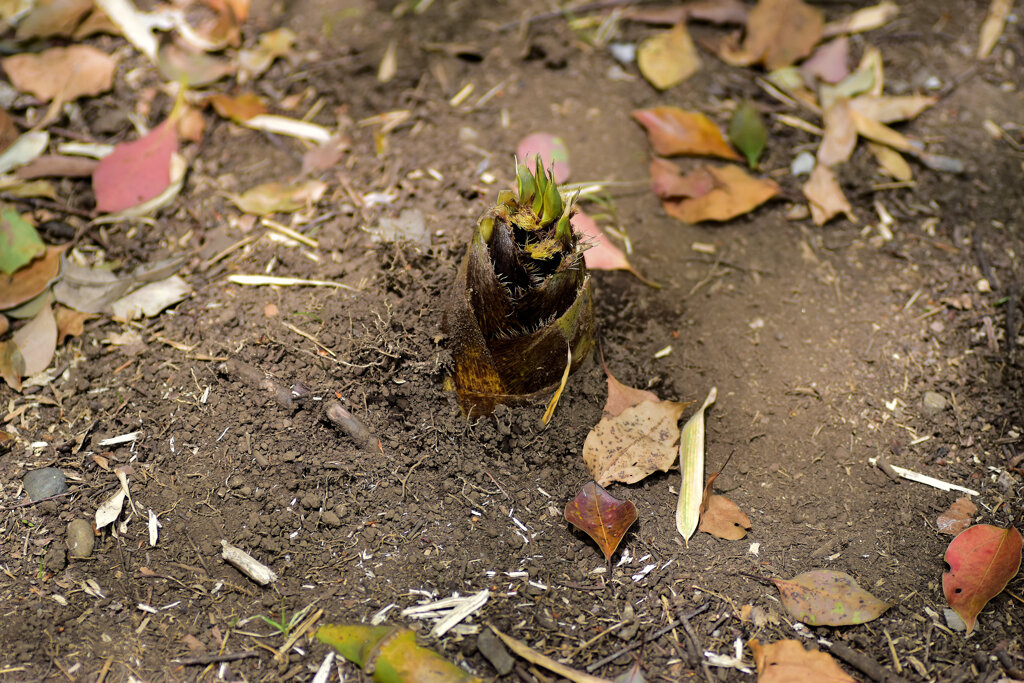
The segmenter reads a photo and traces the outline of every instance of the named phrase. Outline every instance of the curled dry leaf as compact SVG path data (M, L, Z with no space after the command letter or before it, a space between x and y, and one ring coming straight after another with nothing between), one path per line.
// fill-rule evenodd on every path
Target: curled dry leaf
M57 345L61 345L69 336L81 336L84 330L84 322L89 319L97 316L77 311L58 305L55 309L54 313L58 331Z
M587 268L593 270L627 270L645 284L656 288L661 287L657 283L650 281L638 272L629 262L624 252L613 244L590 216L579 210L570 220L572 227L581 239L585 241L584 261Z
M63 102L70 102L80 97L98 95L110 89L117 63L113 58L98 49L84 45L73 45L69 47L50 48L38 54L21 54L3 59L0 63L15 87L45 102L57 99Z
M288 185L277 182L262 184L248 190L241 195L228 195L230 200L241 210L246 213L258 215L264 215L281 212L289 212L298 210L319 200L323 195L327 188L326 184L320 181L313 180L295 185Z
M826 652L805 650L803 644L795 640L783 640L763 645L755 639L749 642L758 671L758 683L792 683L798 681L813 681L817 683L856 683L854 679L845 673L835 660Z
M677 200L662 200L663 208L671 216L686 223L696 223L708 220L725 221L747 213L778 194L779 186L771 179L754 177L738 166L715 167L709 166L705 169L714 179L714 188L709 192L701 196Z
M853 578L845 573L828 570L816 570L802 573L791 580L771 579L780 592L783 604L793 618L813 626L833 626L859 624L875 619L891 606L879 600L859 586Z
M647 38L638 45L636 58L638 67L642 75L657 89L665 90L683 82L700 68L701 62L685 23L681 21L670 30Z
M839 213L844 213L850 221L855 221L852 212L852 208L845 196L832 170L823 164L817 164L811 174L809 179L802 187L803 192L808 201L814 223L819 226L823 225Z
M967 497L961 497L956 499L945 512L940 515L937 520L937 527L940 532L952 535L957 535L969 527L973 516L977 511L977 506Z
M837 21L831 22L825 26L823 33L826 38L841 34L852 34L875 29L883 26L899 13L899 7L894 3L887 0L877 5L860 9Z
M683 110L673 106L662 106L650 109L633 111L632 115L647 131L650 142L655 152L663 156L686 155L714 156L732 160L740 160L739 155L730 148L717 125L702 113Z
M582 488L575 498L566 505L564 515L566 521L586 533L598 544L608 562L611 558L626 532L639 517L632 501L616 499L595 482L588 482Z
M913 179L913 172L909 164L899 152L887 146L872 142L868 142L868 147L878 163L881 171L889 175L899 181L906 182Z
M20 351L23 362L21 370L23 376L31 376L43 371L49 366L56 348L58 331L56 322L50 304L46 303L42 309L26 324L15 332L11 339L11 343Z
M988 58L1003 32L1006 21L1013 6L1013 0L991 0L987 14L979 33L979 43L976 56L980 59Z
M966 624L968 633L973 630L978 615L987 603L1004 589L1020 568L1022 552L1022 536L1015 527L1005 529L985 524L973 526L960 533L948 546L944 558L951 569L942 576L944 594L951 608L961 616Z
M705 411L717 400L717 387L712 387L702 405L689 419L683 428L680 440L679 456L681 479L680 493L677 503L675 518L676 528L686 541L692 536L698 525L703 497L701 485L704 479L705 439Z
M857 130L852 114L850 101L844 97L839 97L823 113L824 134L817 152L817 159L820 165L831 166L848 161L857 143Z
M655 471L666 471L674 464L680 432L678 423L686 404L669 401L655 402L645 401L622 411L619 415L612 417L603 417L588 435L584 443L583 458L588 469L598 484L603 486L613 482L633 483L642 479Z
M881 123L889 123L910 120L918 116L921 112L935 104L938 100L937 96L914 95L896 96L878 96L866 94L854 98L851 102L851 108L868 118Z

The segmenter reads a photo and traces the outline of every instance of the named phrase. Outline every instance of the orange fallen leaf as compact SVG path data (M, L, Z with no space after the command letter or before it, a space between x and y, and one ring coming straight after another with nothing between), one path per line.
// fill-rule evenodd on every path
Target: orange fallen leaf
M720 470L711 475L706 483L700 509L700 518L698 530L725 540L738 540L744 538L747 530L751 528L751 522L745 513L733 502L724 496L713 494L713 483L722 471Z
M1006 529L984 524L971 527L960 533L948 546L944 558L951 569L942 576L944 594L949 604L963 619L969 633L973 630L978 615L987 603L1004 589L1020 568L1022 551L1022 536L1014 526Z
M262 101L256 94L248 92L233 96L220 93L211 95L204 101L211 105L220 116L238 122L242 122L262 114L266 114L268 110Z
M626 532L639 517L632 501L616 499L595 482L588 482L582 488L575 498L566 505L564 515L566 521L588 534L599 546L607 561L611 558Z
M808 201L814 223L819 226L823 225L839 213L844 213L851 222L855 221L852 212L852 207L846 198L832 170L825 165L818 163L802 188L803 192Z
M656 153L663 156L684 155L714 156L732 160L740 160L739 155L729 146L717 125L702 113L683 110L677 107L662 106L649 109L634 110L631 115L646 129L651 143Z
M87 319L98 317L97 315L93 314L84 313L58 305L55 309L54 314L56 321L58 331L57 346L61 345L70 336L81 336L84 331L84 323Z
M956 499L945 512L940 515L937 520L937 527L940 532L952 535L957 535L969 527L973 516L977 511L977 506L967 497L961 497Z
M833 626L859 624L875 619L890 607L860 587L852 577L845 573L828 570L813 570L799 575L790 580L772 579L779 591L783 605L792 617L812 626Z
M614 417L603 417L587 436L583 450L584 462L598 484L603 486L613 482L635 483L657 470L666 471L675 463L680 433L678 421L685 409L685 404L671 401L644 401L623 411Z
M715 188L702 196L677 200L662 200L663 207L669 215L687 223L695 223L707 220L724 221L749 212L769 199L777 195L780 187L772 180L753 177L739 166L707 167L706 169L714 179Z
M755 639L749 642L758 671L758 683L789 683L814 681L816 683L856 683L854 679L845 673L835 660L829 654L818 651L807 651L801 642L789 639L762 645Z

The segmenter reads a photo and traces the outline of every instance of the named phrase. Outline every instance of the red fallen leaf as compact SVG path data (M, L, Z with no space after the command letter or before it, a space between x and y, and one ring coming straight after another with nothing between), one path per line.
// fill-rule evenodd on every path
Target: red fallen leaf
M632 501L616 499L593 481L585 484L575 498L567 504L564 513L566 521L589 535L598 545L609 562L625 533L639 516Z
M990 600L1001 592L1020 569L1023 542L1020 532L1014 527L1004 529L990 525L974 525L961 533L948 546L944 558L951 569L943 574L943 591L949 604L963 619L969 633L973 630L978 614Z
M749 642L758 671L758 683L788 683L810 681L817 683L855 683L855 679L846 674L829 654L819 651L807 651L799 641L788 639L762 645L756 638Z
M651 160L650 169L652 189L657 197L664 199L687 197L701 197L711 192L715 187L715 179L706 166L702 166L683 176L678 166L672 162L662 158L655 158Z
M600 229L592 218L579 210L571 219L572 228L589 244L583 256L588 269L597 270L627 270L645 284L652 287L661 288L658 284L647 279L634 269L623 252L615 246Z
M96 200L96 209L102 212L118 212L137 206L157 197L171 185L171 159L178 149L178 139L174 121L166 120L139 139L117 145L112 153L102 159L93 174L92 182Z
M879 600L858 586L855 580L845 573L826 570L816 570L803 573L790 580L771 579L780 592L782 601L788 612L796 619L813 626L827 625L832 626L858 624L873 620L891 606Z
M740 160L739 156L727 143L717 125L702 113L683 110L673 106L662 106L650 109L633 111L632 115L647 131L651 143L656 153L663 156L684 155L714 156L732 160Z
M938 517L937 522L937 527L940 532L952 535L957 535L969 527L971 523L971 519L978 509L976 505L967 497L961 497L951 504L948 510Z

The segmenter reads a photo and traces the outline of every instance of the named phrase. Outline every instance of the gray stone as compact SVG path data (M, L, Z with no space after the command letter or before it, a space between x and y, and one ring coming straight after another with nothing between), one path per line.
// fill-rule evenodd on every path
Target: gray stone
M60 469L51 467L30 471L24 477L23 482L25 491L33 501L61 494L67 491L67 485L64 473Z
M941 394L934 391L926 391L923 396L922 403L923 413L928 416L933 416L945 410L948 406L948 400Z
M949 608L945 608L943 614L947 625L951 630L961 632L966 631L966 624L957 612Z
M480 652L491 664L495 669L499 676L505 676L511 672L514 666L514 660L503 644L493 632L490 628L484 628L479 635L477 639L477 648Z
M69 557L81 559L88 558L91 554L93 550L95 542L95 537L92 525L89 521L80 518L76 518L69 523L67 529L67 545Z
M403 209L398 218L382 217L379 221L377 226L367 229L375 242L406 242L426 250L430 248L431 238L425 224L425 219L422 213L417 209Z

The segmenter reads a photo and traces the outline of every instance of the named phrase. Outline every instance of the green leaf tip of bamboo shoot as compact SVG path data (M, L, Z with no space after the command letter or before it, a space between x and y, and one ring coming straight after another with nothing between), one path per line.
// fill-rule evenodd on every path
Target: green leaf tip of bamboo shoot
M543 206L542 213L540 217L542 225L546 225L558 219L562 214L564 207L562 199L556 184L553 180L547 184Z
M549 183L539 155L536 161L536 171L534 175L536 189L536 193L532 202L532 209L534 214L539 217L542 215L547 188Z
M523 204L532 203L537 188L535 178L527 166L518 163L518 160L516 164L517 170L517 186L519 202Z

